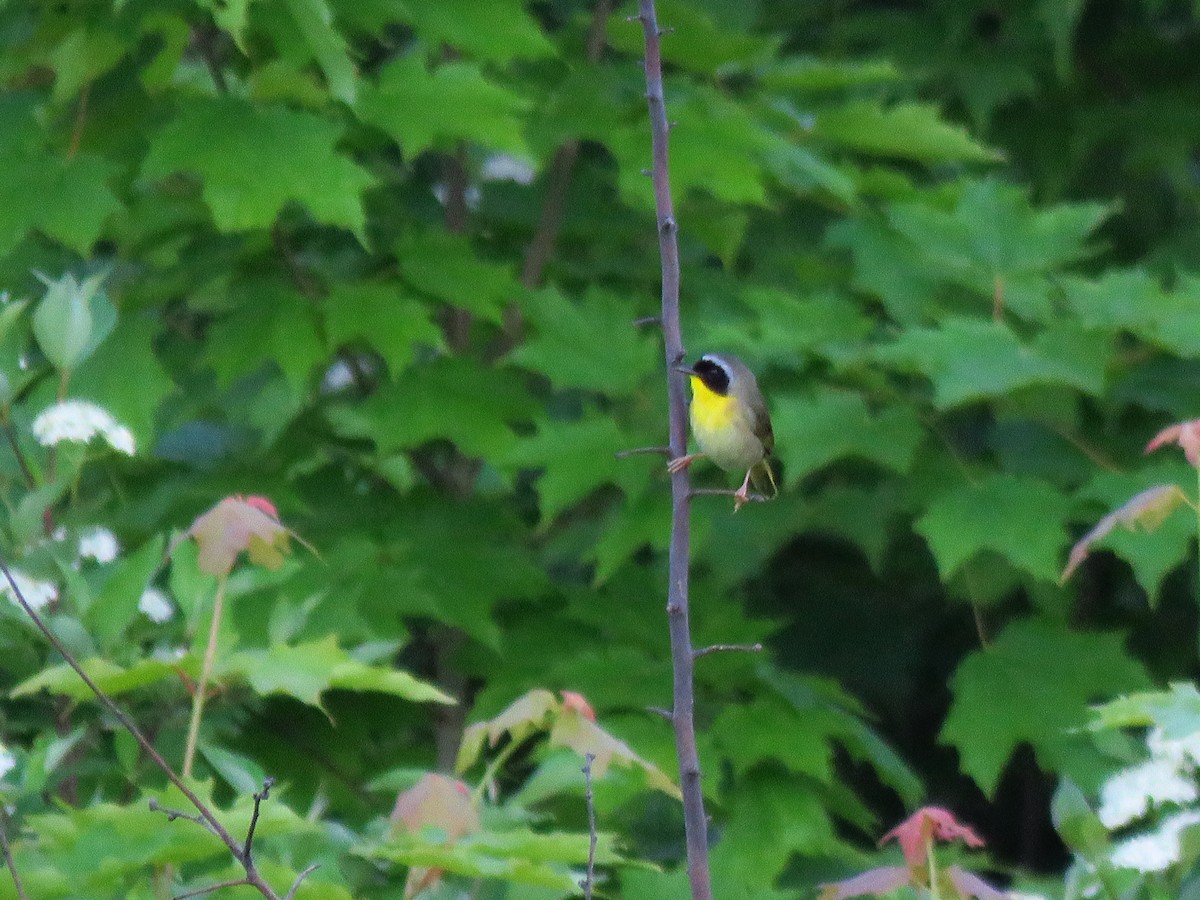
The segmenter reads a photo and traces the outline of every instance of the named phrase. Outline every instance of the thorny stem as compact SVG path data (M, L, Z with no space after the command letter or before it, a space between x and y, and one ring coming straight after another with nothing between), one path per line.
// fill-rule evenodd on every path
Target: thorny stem
M195 754L197 748L199 731L208 685L215 658L223 609L227 576L223 576L218 580L214 602L211 624L199 679L194 692L182 770L183 778L191 777Z
M667 609L673 672L673 720L683 802L688 876L693 900L712 900L708 858L707 826L694 722L694 661L691 643L688 604L690 524L690 482L685 469L672 474L672 522L668 561L669 577ZM673 368L684 359L679 306L680 267L676 225L669 181L668 122L663 91L661 41L654 0L639 0L639 18L644 31L646 92L652 136L654 192L662 270L661 308L670 413L669 438L672 459L686 454L687 420L684 376Z
M18 603L51 645L77 674L93 694L132 736L146 754L164 774L170 783L179 790L197 811L207 827L223 842L246 872L245 883L253 887L269 900L280 900L279 896L263 879L257 871L252 858L221 823L210 809L171 767L130 718L92 679L82 668L76 659L29 604L13 577L7 563L0 558L0 569Z

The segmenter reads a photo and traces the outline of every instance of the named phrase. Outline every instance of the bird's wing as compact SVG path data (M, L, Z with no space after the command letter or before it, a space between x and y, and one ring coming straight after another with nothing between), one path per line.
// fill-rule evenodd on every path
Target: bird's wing
M773 452L774 440L773 430L769 414L764 402L758 397L747 404L749 411L752 429L762 444L765 456L769 456Z

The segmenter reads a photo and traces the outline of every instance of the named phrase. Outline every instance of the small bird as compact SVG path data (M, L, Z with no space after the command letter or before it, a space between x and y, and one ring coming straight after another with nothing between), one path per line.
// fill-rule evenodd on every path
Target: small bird
M741 360L731 354L705 354L691 367L680 365L675 369L690 376L693 394L690 409L691 428L701 452L676 458L669 462L668 469L672 474L685 469L697 459L706 457L723 469L730 471L747 470L742 486L735 492L735 511L750 500L749 489L752 477L757 485L763 472L774 496L779 492L768 461L773 448L774 436L768 411L754 375Z

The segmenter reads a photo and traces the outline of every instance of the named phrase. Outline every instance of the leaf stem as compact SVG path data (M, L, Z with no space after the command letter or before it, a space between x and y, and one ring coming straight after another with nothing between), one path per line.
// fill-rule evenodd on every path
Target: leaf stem
M931 900L941 900L933 839L929 837L926 842L926 850L930 892Z
M222 575L218 581L214 601L212 618L200 676L194 692L182 771L183 778L191 777L195 754L197 747L199 730L208 684L215 658L228 575Z

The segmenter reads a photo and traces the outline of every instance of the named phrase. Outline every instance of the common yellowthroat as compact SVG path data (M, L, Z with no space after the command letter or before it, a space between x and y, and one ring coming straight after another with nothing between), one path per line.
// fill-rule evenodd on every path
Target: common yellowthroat
M723 469L730 471L746 471L745 479L735 494L735 511L750 500L749 489L752 478L759 485L763 473L774 497L778 491L768 460L773 448L774 436L768 411L754 375L741 360L730 354L705 354L692 366L675 366L676 370L689 374L693 393L690 408L691 429L701 450L669 461L668 470L673 474L686 468L697 459L706 457Z

